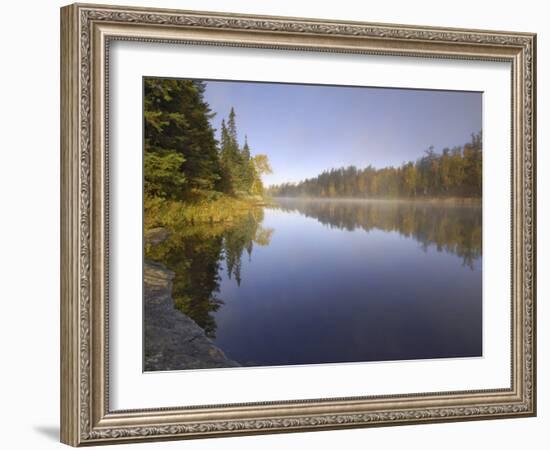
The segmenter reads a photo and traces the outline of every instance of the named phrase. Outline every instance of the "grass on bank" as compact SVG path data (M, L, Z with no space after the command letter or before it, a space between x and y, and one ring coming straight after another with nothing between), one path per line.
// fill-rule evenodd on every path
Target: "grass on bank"
M265 201L261 196L231 196L216 192L194 192L193 196L180 200L172 200L144 195L144 231L158 227L166 227L174 230L186 225L204 224L208 223L213 224L225 222L229 223L247 213L253 208L267 205Z

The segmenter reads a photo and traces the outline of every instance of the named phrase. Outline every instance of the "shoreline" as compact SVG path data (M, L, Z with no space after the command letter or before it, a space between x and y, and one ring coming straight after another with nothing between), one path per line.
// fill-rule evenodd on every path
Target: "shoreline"
M307 197L271 197L271 200L275 201L279 200L304 201L333 202L333 201L350 202L389 203L387 202L402 203L437 203L463 205L481 206L482 202L482 197L438 197L390 198L370 197L372 198L346 197Z
M173 273L161 264L146 260L144 266L144 348L143 363L144 371L158 371L237 367L241 365L232 360L206 336L205 332L196 322L174 307L172 295L172 285Z
M269 207L274 205L271 198L258 196L238 197L222 195L214 199L203 198L195 201L183 200L165 200L149 198L145 198L144 217L144 232L158 227L173 229L183 226L202 224L231 223L239 217L257 208Z
M228 358L225 354L206 334L204 330L195 321L175 307L172 292L174 273L161 263L150 260L144 258L143 271L143 312L144 316L143 327L144 344L143 363L143 371L156 371L240 367L239 363ZM157 245L169 238L170 232L163 228L149 230L144 239L151 245Z

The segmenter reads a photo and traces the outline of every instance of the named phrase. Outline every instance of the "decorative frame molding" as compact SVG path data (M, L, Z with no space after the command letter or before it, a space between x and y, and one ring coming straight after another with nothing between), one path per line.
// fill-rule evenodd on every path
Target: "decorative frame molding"
M529 416L536 415L536 185L535 149L536 145L536 34L332 21L78 4L61 8L61 402L61 441L74 446L134 441L299 431L354 427ZM509 389L312 400L131 411L110 411L108 394L108 239L108 112L107 108L109 43L113 40L131 40L311 51L413 56L417 57L507 61L512 65L512 383Z

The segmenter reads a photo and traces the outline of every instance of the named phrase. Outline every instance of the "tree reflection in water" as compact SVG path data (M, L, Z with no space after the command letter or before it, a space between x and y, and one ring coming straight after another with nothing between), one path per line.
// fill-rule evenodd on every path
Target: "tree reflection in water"
M295 212L316 219L326 226L352 231L360 229L368 231L375 229L388 232L395 231L406 237L411 237L418 241L425 250L434 245L438 251L444 251L458 255L468 267L473 268L473 262L482 256L482 212L480 204L468 204L421 201L412 202L393 200L388 201L380 200L309 200L290 198L277 199L278 206L282 211Z
M209 224L189 225L174 231L167 240L156 246L146 245L145 254L147 259L161 262L174 272L172 295L175 307L191 318L203 329L209 337L214 338L216 333L216 323L212 315L224 302L218 296L221 278L219 274L223 262L225 261L228 277L234 277L239 285L241 281L241 261L244 251L250 259L255 245L265 246L269 245L273 230L260 227L264 211L260 208L250 210L245 214L237 217L234 221L221 223Z
M241 281L241 262L245 251L250 260L255 245L266 246L270 244L274 230L261 225L264 217L263 208L254 208L230 222L207 224L189 225L173 232L168 240L156 246L145 245L146 259L161 262L175 273L172 293L175 307L193 319L213 339L216 335L216 324L213 314L224 304L219 295L221 278L220 273L224 262L228 278L234 278L239 285ZM463 259L463 264L473 269L474 262L482 256L482 221L481 206L434 202L276 199L277 205L272 207L288 212L295 212L314 219L327 226L350 231L363 230L367 232L376 229L388 232L397 232L404 236L414 238L426 252L433 245L439 250L455 254Z

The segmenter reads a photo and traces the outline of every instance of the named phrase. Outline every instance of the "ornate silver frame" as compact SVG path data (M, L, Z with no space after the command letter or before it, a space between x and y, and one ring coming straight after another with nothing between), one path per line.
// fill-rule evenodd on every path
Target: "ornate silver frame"
M529 33L440 28L259 16L74 4L61 9L61 322L61 441L73 446L167 439L191 438L449 421L532 416L536 415L536 291L536 210L535 171L536 35ZM108 394L108 314L107 225L108 147L107 72L110 42L117 39L315 51L506 61L512 65L512 303L512 383L508 389L310 400L148 410L110 411Z

